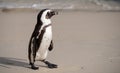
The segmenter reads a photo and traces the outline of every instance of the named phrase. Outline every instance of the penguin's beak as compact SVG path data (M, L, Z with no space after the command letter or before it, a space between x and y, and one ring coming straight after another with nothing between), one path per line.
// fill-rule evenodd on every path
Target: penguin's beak
M58 11L52 11L51 14L54 15L58 15Z

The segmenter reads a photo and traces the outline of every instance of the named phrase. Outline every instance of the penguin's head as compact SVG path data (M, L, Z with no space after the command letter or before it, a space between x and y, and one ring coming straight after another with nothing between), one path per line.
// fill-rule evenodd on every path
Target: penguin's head
M49 19L53 16L58 14L58 12L53 10L49 10L45 11L48 12L44 15L46 15L46 19Z
M50 21L51 17L58 14L58 12L54 10L50 9L44 9L40 11L38 15L37 20L43 22L43 23L49 21Z

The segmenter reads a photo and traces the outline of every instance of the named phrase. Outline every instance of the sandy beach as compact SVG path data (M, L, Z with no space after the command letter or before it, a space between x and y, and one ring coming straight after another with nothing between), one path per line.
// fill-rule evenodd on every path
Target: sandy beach
M34 70L30 69L30 67L28 63L28 56L27 58L28 50L28 43L36 23L36 18L39 11L27 10L24 11L20 10L0 10L0 73L49 73L100 73L120 73L120 12L102 12L89 11L91 12L83 11L68 11L64 12L60 11L58 15L53 17L52 19L54 47L54 50L50 52L49 53L47 60L53 63L55 63L59 65L59 67L55 69L50 69L44 64L40 62L36 62L36 65L39 66L39 70Z

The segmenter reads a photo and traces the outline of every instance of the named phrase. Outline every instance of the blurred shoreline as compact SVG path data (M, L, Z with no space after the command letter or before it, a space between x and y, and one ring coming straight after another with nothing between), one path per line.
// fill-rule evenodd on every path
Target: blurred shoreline
M86 9L88 10L84 9L53 9L56 10L59 12L120 12L120 10L90 10ZM4 8L0 8L0 12L30 12L28 11L33 12L37 12L41 10L43 9L39 9L27 8L10 8L12 9Z
M21 1L15 0L1 0L0 3L0 9L4 10L2 11L17 10L39 10L47 8L54 9L61 11L94 11L92 12L96 11L100 12L105 11L103 12L108 11L106 12L110 11L119 12L120 10L120 1L118 0L19 0Z

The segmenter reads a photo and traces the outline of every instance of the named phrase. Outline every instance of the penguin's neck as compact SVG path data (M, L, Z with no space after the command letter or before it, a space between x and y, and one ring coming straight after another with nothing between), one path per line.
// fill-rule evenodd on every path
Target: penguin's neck
M51 24L51 20L49 19L44 19L43 22L44 27L45 26Z
M46 18L42 19L42 23L43 23L41 28L43 28L39 30L41 31L43 29L45 28L43 27L46 27L50 25L51 25L51 20L49 19L44 19Z

